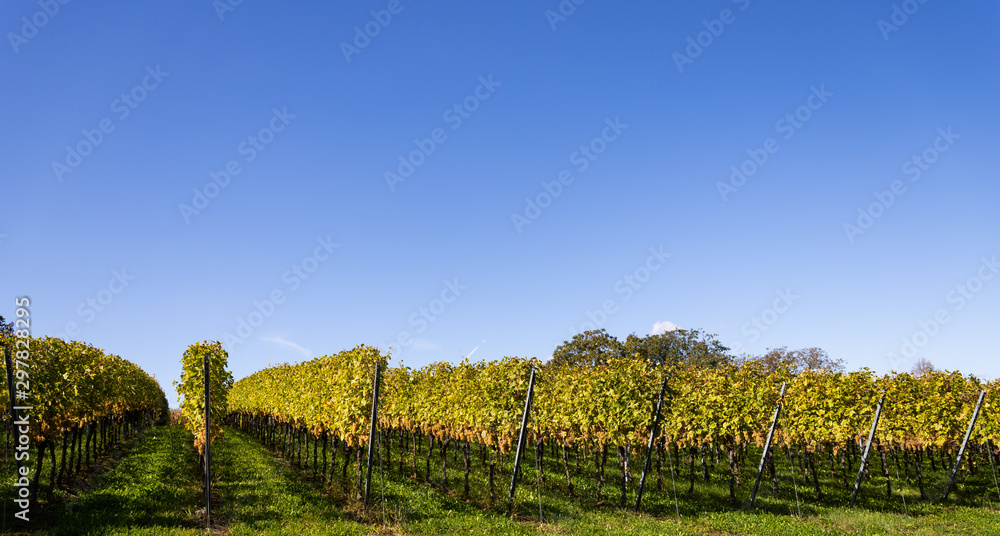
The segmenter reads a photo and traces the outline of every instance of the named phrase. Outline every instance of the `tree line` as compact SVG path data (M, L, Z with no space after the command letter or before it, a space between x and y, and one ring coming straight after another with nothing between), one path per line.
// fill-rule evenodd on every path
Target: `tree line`
M546 365L550 367L569 366L593 366L607 364L609 359L623 357L639 357L657 365L680 365L713 368L726 364L731 364L740 367L750 363L759 364L767 374L784 368L797 375L808 370L832 372L842 372L846 369L844 360L830 357L822 348L814 347L790 350L786 346L769 348L761 355L732 355L729 348L720 342L715 335L696 329L676 329L662 333L640 337L632 332L623 342L603 329L580 332L557 347ZM921 357L910 372L916 375L935 370L930 362Z

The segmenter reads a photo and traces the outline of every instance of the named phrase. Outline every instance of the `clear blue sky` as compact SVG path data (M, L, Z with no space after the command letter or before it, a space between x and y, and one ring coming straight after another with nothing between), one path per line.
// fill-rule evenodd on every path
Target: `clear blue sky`
M707 330L738 350L757 354L773 346L821 347L853 368L908 370L916 357L986 378L1000 377L1000 282L993 261L1000 252L998 153L1000 145L1000 37L996 2L909 2L773 3L720 0L693 3L587 2L245 2L222 12L212 1L67 3L16 0L0 6L3 208L0 212L0 279L8 317L16 296L31 296L34 336L65 334L119 354L154 374L171 394L183 349L198 340L225 340L237 379L270 364L336 352L360 343L378 345L413 367L436 360L493 359L507 355L544 357L589 322L621 338L670 325Z

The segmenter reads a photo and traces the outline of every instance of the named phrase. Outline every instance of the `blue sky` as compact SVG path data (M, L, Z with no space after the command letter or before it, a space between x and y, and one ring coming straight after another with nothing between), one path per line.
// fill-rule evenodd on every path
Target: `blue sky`
M156 375L173 400L181 353L193 341L224 340L237 379L272 363L301 360L366 343L380 346L413 367L437 360L494 359L507 355L545 357L576 332L598 326L621 338L669 325L706 330L741 352L819 346L854 368L908 370L919 356L940 367L996 379L1000 311L998 178L1000 36L995 2L904 2L776 3L720 0L683 5L636 2L419 2L288 3L158 2L51 3L17 0L0 7L4 200L0 221L0 279L10 317L14 296L31 296L34 336L63 334L121 355Z

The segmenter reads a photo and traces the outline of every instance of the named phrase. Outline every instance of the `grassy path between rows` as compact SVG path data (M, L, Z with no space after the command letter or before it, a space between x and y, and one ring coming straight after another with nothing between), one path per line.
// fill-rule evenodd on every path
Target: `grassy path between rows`
M542 489L541 506L544 523L538 523L539 503L532 460L530 456L515 502L516 521L509 519L501 505L488 506L487 481L482 471L473 470L470 476L470 503L461 499L461 470L451 461L451 491L443 492L437 486L409 477L409 471L386 471L384 481L377 470L372 483L376 501L384 494L385 507L376 506L369 532L381 534L548 534L571 535L776 535L895 534L911 536L1000 534L1000 511L992 507L925 504L910 504L912 518L895 509L894 504L871 500L873 509L851 509L841 506L803 505L804 516L793 516L795 503L772 496L770 491L762 492L761 498L768 506L757 513L723 505L727 487L720 478L693 496L680 492L681 522L675 520L672 494L667 492L649 493L647 505L660 516L640 515L593 500L589 483L578 480L578 496L570 497L564 490ZM266 460L265 465L280 464L279 472L289 480L302 484L303 497L319 490L321 484L306 478L309 471L288 467L253 439L228 428L227 437L247 446ZM334 484L334 495L347 493L353 483ZM509 474L498 478L498 493L502 494L509 482ZM616 493L612 480L606 489L606 497L613 498ZM440 477L440 464L432 465L436 477ZM348 480L355 476L352 464L348 471ZM407 452L405 465L412 467L412 460ZM421 454L417 466L423 467L425 458ZM354 508L344 501L338 506L348 509ZM335 501L323 496L324 505ZM393 464L398 467L398 450Z
M217 490L222 502L217 509L213 507L217 522L228 530L227 535L303 535L350 535L371 533L372 528L367 525L349 520L333 501L307 482L301 474L281 464L254 441L231 429L227 429L224 438L217 444L213 443L213 468L217 476Z
M192 436L179 426L155 427L146 433L114 470L107 474L99 485L61 506L49 509L44 515L58 518L46 520L32 534L58 536L71 535L106 536L205 535L201 473L192 445ZM290 469L284 467L259 447L237 433L230 433L213 447L214 490L213 495L213 533L240 535L327 535L364 534L372 532L372 527L351 521L329 500Z
M197 460L192 454L191 436L180 427L157 426L145 432L113 470L102 477L98 485L61 505L54 505L40 514L57 519L38 519L44 527L32 533L41 535L126 534L130 535L191 534L204 534L204 530L198 530L195 511L202 506L202 494L197 479L199 472Z
M234 535L450 534L454 533L477 534L534 534L531 527L496 514L491 514L449 496L437 493L423 485L402 479L387 481L384 488L373 479L373 492L379 499L384 491L386 510L376 508L367 515L374 520L387 519L385 526L378 521L369 524L350 519L345 511L361 515L357 506L337 492L327 493L303 471L288 466L254 440L228 427L219 448L219 490L223 497L219 518ZM348 471L349 477L355 474L352 466Z
M487 482L474 470L471 476L472 502L463 501L454 482L450 493L394 471L386 471L384 481L376 475L372 482L376 505L365 523L357 520L359 506L347 497L351 484L337 483L328 492L305 471L291 467L249 437L229 428L224 439L213 445L215 482L213 514L216 534L250 535L459 534L517 534L614 535L705 534L723 535L904 534L909 536L945 534L1000 534L1000 516L995 509L958 506L921 508L921 515L909 518L899 513L812 506L802 519L779 512L785 505L759 512L698 510L697 503L705 507L705 496L692 502L681 496L681 523L668 516L637 515L591 500L585 482L580 482L584 496L570 497L562 491L543 489L542 506L545 523L538 523L538 505L533 472L527 471L516 501L517 520L508 519L501 507L484 505ZM99 484L62 505L55 505L45 513L54 519L30 533L47 536L78 535L205 535L200 510L203 506L200 471L191 444L191 436L180 427L155 427L144 434L114 470L105 475ZM673 508L671 496L651 493L651 508L659 512ZM348 480L354 476L353 466L348 471ZM384 508L379 501L384 494Z

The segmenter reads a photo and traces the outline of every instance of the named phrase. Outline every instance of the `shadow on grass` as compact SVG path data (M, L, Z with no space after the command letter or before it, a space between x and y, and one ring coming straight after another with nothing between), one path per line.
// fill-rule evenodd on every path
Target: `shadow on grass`
M213 445L213 454L218 453L212 463L217 480L216 487L222 499L217 511L220 522L235 534L305 533L314 534L351 534L368 532L368 527L349 519L333 500L327 497L301 473L283 464L261 446L236 430L228 428L217 449Z
M199 524L192 514L201 505L202 495L197 484L200 471L192 447L191 435L181 428L161 426L152 428L141 436L137 444L97 486L68 501L58 509L62 512L45 512L49 516L59 516L55 519L42 519L43 528L38 534L68 535L113 533L151 527L195 529Z
M448 532L606 534L699 534L703 533L786 534L842 533L856 527L877 532L904 530L912 535L936 534L942 519L947 519L953 509L963 520L955 533L977 534L995 518L979 493L991 487L992 476L987 469L974 476L964 476L952 500L944 504L935 502L948 474L941 468L924 470L924 485L932 500L920 501L915 480L907 484L905 466L899 479L892 474L893 496L885 497L885 481L878 461L868 467L872 477L863 482L857 507L849 510L850 490L858 470L856 461L845 480L843 467L817 463L823 500L816 499L815 485L796 469L794 486L789 460L776 459L778 490L773 492L769 476L762 480L756 509L750 509L747 504L760 449L749 449L734 502L729 499L728 463L710 463L710 481L705 482L697 464L693 492L689 493L691 465L681 465L672 482L668 460L664 460L659 486L654 472L648 479L640 516L633 513L637 476L629 483L624 508L620 506L620 476L616 468L606 472L601 499L596 499L597 471L586 455L580 471L570 464L575 493L570 494L560 459L546 456L545 477L539 488L534 449L528 449L510 519L505 502L512 468L507 458L497 470L495 502L489 499L487 472L480 456L473 456L469 500L463 498L461 456L449 450L449 490L442 489L439 451L432 457L430 483L426 478L426 447L419 451L414 461L412 449L400 443L385 464L384 481L377 469L373 475L374 513L364 516L352 496L355 485L353 463L347 478L334 483L332 492L308 475L312 470L281 466L294 476L296 494L311 488L325 503L347 511L348 519L364 523L375 532L384 518L387 529L416 534L439 534ZM275 455L247 436L241 436L276 464ZM902 492L911 518L905 515ZM413 477L415 461L418 477ZM987 510L968 510L987 506Z

